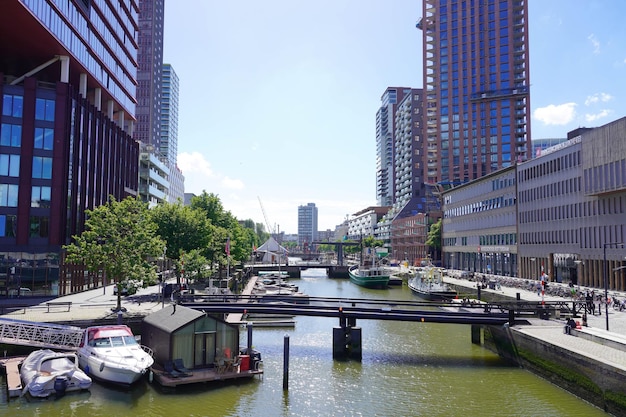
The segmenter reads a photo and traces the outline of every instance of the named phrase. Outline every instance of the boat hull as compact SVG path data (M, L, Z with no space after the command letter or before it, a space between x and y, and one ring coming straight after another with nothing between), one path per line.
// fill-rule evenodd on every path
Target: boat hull
M414 278L409 280L408 285L413 294L427 301L444 301L453 299L457 296L457 292L455 290L451 289L444 284L436 285L420 284L419 278Z
M131 385L138 381L147 371L148 368L127 368L116 366L116 364L95 358L89 358L79 355L80 365L83 370L90 376L98 381L107 382L114 384L127 385Z
M86 329L81 344L77 350L79 366L90 376L100 381L123 385L130 385L138 381L154 363L150 350L138 344L131 330L127 326L120 325L116 326L94 326Z
M72 353L63 353L55 352L45 349L31 353L24 361L21 366L20 375L24 386L23 391L34 397L44 398L53 395L58 396L71 392L88 390L92 383L91 378L78 368L76 355Z
M383 273L377 270L375 275L368 272L372 270L367 270L363 271L356 267L352 267L348 270L350 281L362 287L375 289L380 288L387 288L389 281L389 274Z

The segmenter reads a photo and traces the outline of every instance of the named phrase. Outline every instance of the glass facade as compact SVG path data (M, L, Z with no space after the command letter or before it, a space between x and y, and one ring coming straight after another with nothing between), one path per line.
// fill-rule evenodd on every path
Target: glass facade
M428 183L463 183L530 158L530 123L527 0L508 0L483 2L423 0L423 16L417 27L423 31L424 79L426 93L427 155Z
M86 7L85 3L72 0L56 0L52 6L50 0L22 0L24 4L37 18L90 74L104 89L108 91L129 114L134 115L135 111L137 52L137 24L138 8L135 0L130 0L111 2L104 0L91 0Z

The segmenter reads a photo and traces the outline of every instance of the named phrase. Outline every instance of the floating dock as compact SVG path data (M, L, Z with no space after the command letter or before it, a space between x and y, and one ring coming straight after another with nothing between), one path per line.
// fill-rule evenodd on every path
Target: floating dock
M7 385L7 389L9 397L19 397L22 393L23 387L19 371L19 366L25 358L23 355L19 357L9 357L0 359L0 365L5 369L6 373Z

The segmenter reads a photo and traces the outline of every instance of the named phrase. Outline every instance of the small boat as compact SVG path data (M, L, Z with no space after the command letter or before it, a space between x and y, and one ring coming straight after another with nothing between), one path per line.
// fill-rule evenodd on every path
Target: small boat
M387 288L390 276L389 271L385 268L381 266L366 267L357 265L353 265L348 270L350 281L360 286L368 288Z
M26 357L21 365L20 372L20 376L24 385L23 390L23 394L27 393L34 397L47 397L51 395L61 396L68 392L88 390L92 383L92 379L80 369L78 363L77 355L73 353L57 352L47 349L42 349L33 352Z
M457 296L457 292L449 286L443 280L443 274L440 268L430 267L418 269L416 276L408 280L408 285L412 292L419 297L431 301L443 301L453 299Z
M89 375L99 380L116 384L129 385L139 380L154 363L151 350L139 344L129 327L124 325L114 325L110 326L93 326L86 329L81 343L77 351L80 367Z

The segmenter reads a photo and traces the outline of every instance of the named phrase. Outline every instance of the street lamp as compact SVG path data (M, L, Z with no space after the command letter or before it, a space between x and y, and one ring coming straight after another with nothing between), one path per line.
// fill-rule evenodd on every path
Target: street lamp
M612 242L610 243L604 243L603 246L603 279L605 294L605 308L606 326L606 330L609 331L608 303L608 269L607 256L606 251L607 247L624 247L624 242Z

